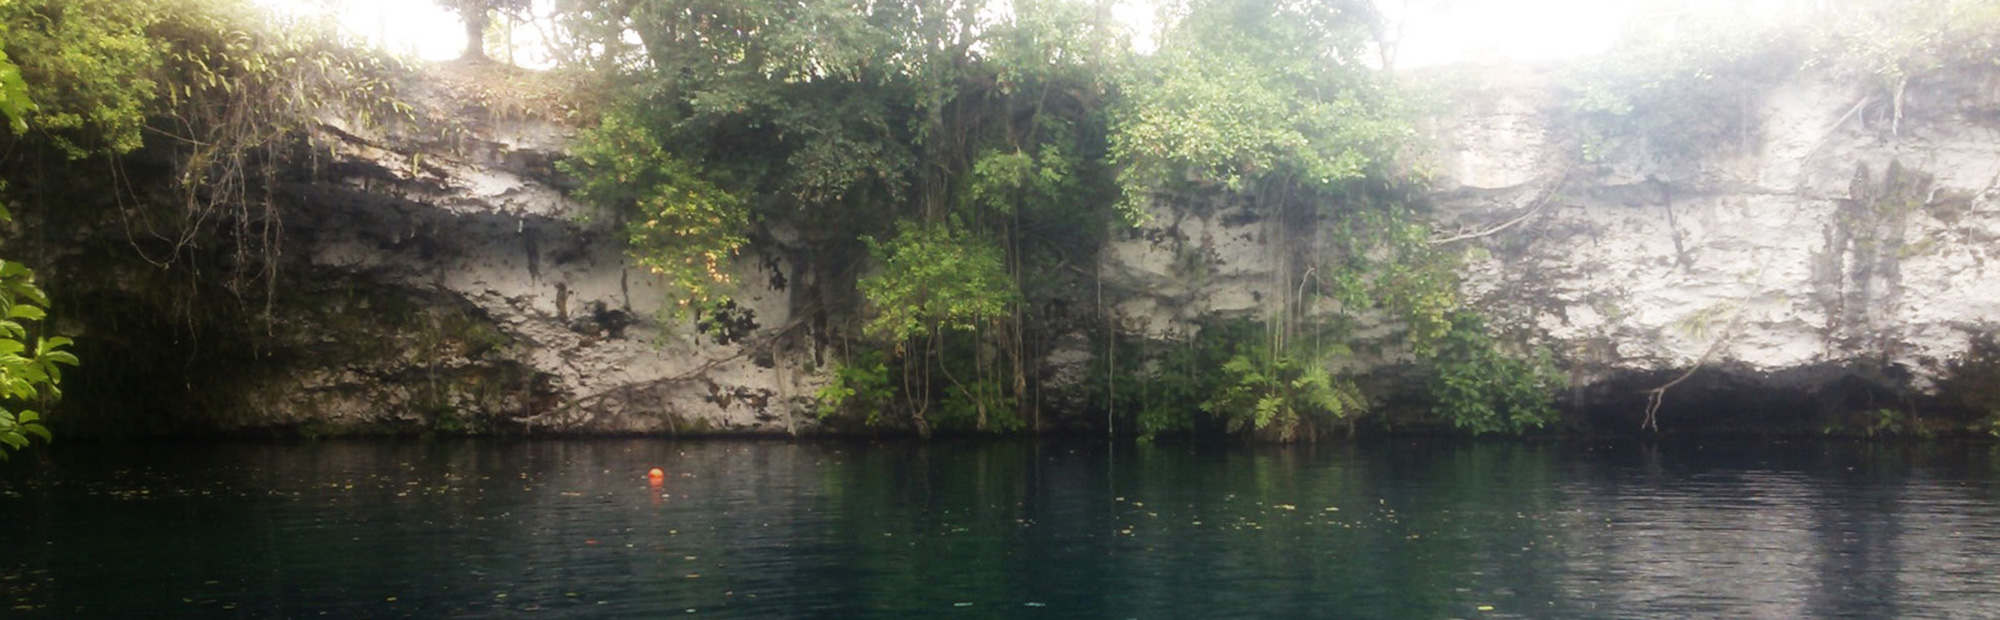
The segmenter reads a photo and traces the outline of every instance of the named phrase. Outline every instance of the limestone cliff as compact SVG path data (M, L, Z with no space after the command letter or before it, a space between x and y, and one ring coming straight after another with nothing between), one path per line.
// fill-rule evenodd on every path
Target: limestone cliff
M453 116L460 123L448 134L399 126L363 128L330 121L316 138L331 154L317 174L289 188L297 206L286 214L295 287L278 295L299 331L274 337L276 349L310 352L261 376L249 390L254 415L239 426L295 426L332 431L411 428L538 433L778 433L810 428L815 359L798 306L812 273L796 271L783 246L767 239L732 265L737 286L731 307L710 316L673 315L659 279L626 258L622 229L568 197L555 164L572 129L541 115L467 100L472 83L419 94L433 114ZM380 342L360 353L348 338Z
M1814 428L1843 413L1876 409L1923 409L1970 355L1974 344L2000 330L2000 286L1988 271L2000 238L2000 148L1994 147L1993 79L1978 75L1913 83L1899 102L1865 97L1864 91L1805 76L1771 87L1746 109L1752 130L1693 157L1662 157L1648 150L1643 135L1600 145L1601 155L1585 159L1557 87L1546 76L1493 67L1430 127L1438 178L1432 200L1438 230L1469 250L1463 295L1520 343L1550 346L1570 372L1572 418L1626 431L1645 425L1648 392L1667 385L1657 422L1663 428L1773 427ZM1285 227L1229 210L1161 209L1146 229L1107 250L1104 267L1123 292L1115 308L1133 333L1166 340L1195 327L1191 319L1209 313L1254 312L1259 299L1286 294L1269 240Z
M1658 425L1810 425L1829 414L1916 404L1948 382L1975 342L2000 330L2000 286L1986 271L2000 244L2000 162L1991 78L1913 84L1894 108L1850 88L1805 77L1773 87L1746 108L1755 129L1696 158L1657 158L1639 138L1609 145L1598 158L1582 158L1555 88L1538 76L1505 72L1430 126L1439 176L1432 199L1437 228L1470 250L1463 295L1519 344L1549 346L1570 373L1569 408L1601 428L1632 430L1644 423L1647 390L1667 385ZM394 297L419 301L382 343L397 355L306 357L259 381L251 392L267 415L245 425L437 424L427 412L456 411L498 427L557 432L813 431L812 393L825 379L815 337L825 312L796 234L770 224L736 265L736 308L722 317L668 318L658 281L623 257L620 231L566 196L554 167L568 130L557 123L476 110L471 135L447 147L387 131L327 127L333 157L317 179L292 188L303 204L287 223L322 290L389 291L381 295L320 295L322 319ZM1102 297L1075 301L1125 337L1166 342L1185 338L1203 317L1260 314L1277 300L1310 292L1284 275L1310 263L1327 231L1257 216L1247 205L1158 206L1148 224L1115 233L1093 267ZM1052 339L1039 374L1053 390L1077 389L1098 356L1084 327ZM1391 366L1400 360L1391 346L1357 363ZM1363 337L1391 334L1394 325L1362 325ZM290 343L306 351L319 333Z
M1994 149L1990 75L1961 73L1914 83L1896 100L1806 76L1772 87L1748 108L1752 130L1698 158L1662 161L1631 140L1600 162L1582 162L1570 155L1546 88L1502 93L1440 128L1455 144L1445 166L1453 180L1438 198L1447 221L1483 225L1541 207L1511 236L1481 240L1492 252L1466 274L1473 303L1550 342L1566 354L1576 384L1597 387L1574 406L1605 405L1636 423L1635 387L1655 388L1699 367L1668 399L1683 403L1660 414L1727 423L1729 415L1809 419L1848 410L1908 408L1952 375L1951 364L2000 327L2000 288L1987 271L2000 237L2000 206L1994 193L2000 174L2000 150ZM1761 411L1703 411L1703 403L1751 404Z

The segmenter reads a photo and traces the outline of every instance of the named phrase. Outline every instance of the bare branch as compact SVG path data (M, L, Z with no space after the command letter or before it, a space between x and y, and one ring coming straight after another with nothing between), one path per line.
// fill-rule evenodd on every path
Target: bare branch
M1555 184L1525 212L1519 216L1508 221L1483 231L1464 233L1440 239L1433 239L1429 241L1429 245L1438 245L1488 236L1501 232L1526 220L1534 215L1550 202L1564 187L1571 168L1566 166Z
M1827 130L1801 158L1802 162L1810 159L1840 127L1844 125L1849 119L1862 110L1871 102L1872 96L1863 95L1858 102L1844 114L1831 126Z

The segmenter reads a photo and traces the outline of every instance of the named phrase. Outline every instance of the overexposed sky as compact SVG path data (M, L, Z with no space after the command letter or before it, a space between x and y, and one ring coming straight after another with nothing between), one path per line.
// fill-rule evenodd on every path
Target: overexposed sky
M464 47L463 28L455 13L443 8L432 0L252 0L257 4L296 15L332 18L347 32L380 45L391 51L429 60L445 60L456 58Z
M1636 0L1377 0L1401 34L1397 65L1401 68L1496 60L1533 62L1562 59L1601 51L1609 46L1633 11ZM430 0L254 0L259 4L298 14L334 17L348 33L382 44L390 50L430 60L455 59L463 46L463 32L456 16ZM1123 0L1114 7L1114 15L1132 28L1135 41L1143 50L1150 47L1154 11L1151 0ZM529 67L538 64L529 59L516 59ZM545 12L548 2L536 2Z
M1400 69L1468 62L1500 61L1536 62L1563 59L1604 51L1612 44L1635 9L1635 0L1377 0L1393 28L1402 32L1396 63Z

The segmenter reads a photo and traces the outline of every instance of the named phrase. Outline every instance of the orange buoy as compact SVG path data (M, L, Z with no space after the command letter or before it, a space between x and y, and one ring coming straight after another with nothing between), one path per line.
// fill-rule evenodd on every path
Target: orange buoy
M662 469L657 468L653 468L646 474L649 480L656 484L662 481L665 475Z

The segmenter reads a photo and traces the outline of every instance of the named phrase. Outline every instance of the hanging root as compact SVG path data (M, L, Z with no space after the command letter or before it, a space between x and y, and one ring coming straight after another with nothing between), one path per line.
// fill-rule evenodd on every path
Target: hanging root
M1665 384L1645 391L1648 401L1641 427L1642 430L1650 430L1658 433L1657 418L1657 413L1662 404L1663 398L1666 392L1673 387L1685 381L1701 368L1706 355L1703 360L1698 362L1676 378Z

